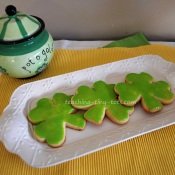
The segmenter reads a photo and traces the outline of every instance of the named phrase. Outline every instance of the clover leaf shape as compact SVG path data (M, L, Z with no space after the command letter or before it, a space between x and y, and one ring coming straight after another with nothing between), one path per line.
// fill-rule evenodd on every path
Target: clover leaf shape
M71 102L74 107L78 109L81 109L86 110L84 117L86 120L95 124L101 124L103 120L105 115L114 122L117 123L122 124L126 123L129 119L129 115L134 111L134 107L127 107L120 104L116 98L116 95L114 89L114 84L106 84L106 83L102 81L98 81L94 83L92 88L91 88L87 86L80 86L77 91L75 95L71 98Z
M163 108L163 104L170 104L174 99L174 95L171 91L170 85L165 81L154 81L153 77L149 74L145 72L142 72L138 74L136 73L131 73L127 75L125 79L125 83L120 83L116 84L114 89L117 94L119 95L119 99L120 103L125 105L128 106L133 106L141 100L141 103L144 109L149 112L155 112L159 111Z
M65 139L65 132L66 126L74 129L81 130L85 128L86 122L83 117L83 114L79 113L75 113L75 110L70 103L70 99L71 97L63 93L56 93L53 97L52 99L44 98L41 99L37 102L36 107L30 110L28 116L29 121L33 124L33 131L34 135L38 140L42 142L46 141L50 146L55 147L62 145Z

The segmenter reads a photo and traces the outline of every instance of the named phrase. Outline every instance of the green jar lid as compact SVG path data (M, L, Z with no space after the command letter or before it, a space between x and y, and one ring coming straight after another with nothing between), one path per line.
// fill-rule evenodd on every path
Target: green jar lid
M28 15L17 11L15 6L10 5L6 7L5 12L6 10L6 15L0 17L0 43L3 44L14 44L23 42L32 38L38 35L44 30L45 26L43 20L35 16Z

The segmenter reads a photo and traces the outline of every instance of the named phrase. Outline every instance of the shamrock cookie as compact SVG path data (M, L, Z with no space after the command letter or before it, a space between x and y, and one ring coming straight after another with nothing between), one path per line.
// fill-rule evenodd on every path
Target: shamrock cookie
M117 94L119 95L119 99L120 103L125 105L128 106L133 106L138 102L141 100L142 105L145 110L149 112L155 112L159 111L163 108L163 104L170 104L174 99L174 95L171 91L170 89L170 85L166 82L164 81L160 81L154 82L153 77L147 73L143 72L139 74L133 73L131 73L126 76L125 83L120 83L116 84L114 89Z
M116 95L114 91L114 85L112 84L106 84L105 82L101 81L96 81L91 89L87 86L80 86L77 91L75 95L72 97L71 102L74 107L78 109L81 109L86 110L85 115L84 113L84 118L90 122L94 123L95 124L101 124L105 115L106 114L109 119L116 123L122 124L126 123L129 119L129 115L134 111L134 107L127 107L120 104L116 99Z
M33 132L36 139L42 142L46 141L50 146L55 147L62 145L65 139L65 132L66 126L75 129L80 130L84 129L86 123L83 117L83 114L73 113L76 111L75 110L70 103L70 97L62 93L56 93L53 97L53 99L49 99L45 98L39 100L37 103L36 107L31 110L28 115L28 116L29 121L33 124Z

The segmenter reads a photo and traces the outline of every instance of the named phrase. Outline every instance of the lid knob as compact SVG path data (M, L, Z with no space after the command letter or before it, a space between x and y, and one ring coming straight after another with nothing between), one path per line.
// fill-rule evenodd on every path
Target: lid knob
M5 10L7 15L10 16L11 16L15 15L17 11L15 6L11 5L7 6Z

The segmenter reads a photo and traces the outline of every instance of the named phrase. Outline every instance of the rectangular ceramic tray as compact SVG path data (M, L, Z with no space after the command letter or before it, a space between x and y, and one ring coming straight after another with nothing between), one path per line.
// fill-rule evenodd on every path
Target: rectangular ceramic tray
M92 83L98 80L103 80L109 83L115 83L123 81L127 73L134 72L147 72L154 76L156 80L165 80L169 82L172 88L173 92L175 92L175 64L166 61L160 57L155 55L147 55L138 57L89 68L78 71L41 80L23 85L16 89L12 96L9 104L4 111L2 116L0 119L0 138L7 150L20 156L25 162L34 167L46 167L58 164L93 152L141 135L167 126L175 123L175 102L164 107L162 111L154 114L146 113L139 104L135 107L135 111L130 118L129 122L124 125L118 125L113 123L106 118L104 120L102 125L98 126L87 123L86 128L82 131L78 131L67 128L66 141L62 147L56 148L51 148L44 143L40 143L32 137L28 121L26 117L29 102L44 97L50 97L57 92L62 92L72 95L79 85L92 85Z

